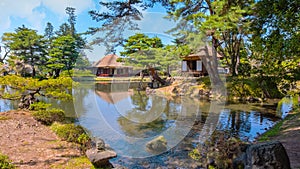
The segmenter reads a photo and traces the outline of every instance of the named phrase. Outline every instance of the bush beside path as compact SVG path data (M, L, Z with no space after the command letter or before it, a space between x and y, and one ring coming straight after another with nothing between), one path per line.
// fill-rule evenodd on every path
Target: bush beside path
M46 126L35 120L32 116L30 112L20 110L18 111L14 110L8 112L0 113L0 153L7 155L14 165L22 169L31 169L35 168L39 169L41 168L45 169L50 168L93 168L90 162L83 157L79 149L79 145L61 140L50 128Z

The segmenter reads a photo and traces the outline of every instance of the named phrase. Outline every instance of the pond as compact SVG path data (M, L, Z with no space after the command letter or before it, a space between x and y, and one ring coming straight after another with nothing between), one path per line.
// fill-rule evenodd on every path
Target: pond
M293 100L288 97L268 103L228 104L220 102L211 102L185 97L177 97L172 99L168 99L156 95L150 92L141 91L137 91L138 83L122 82L108 83L104 83L85 82L73 89L73 102L56 101L51 99L44 100L54 106L65 110L68 116L77 117L78 121L87 131L92 137L101 138L118 153L118 157L110 161L115 165L121 165L130 168L154 168L158 166L167 166L170 168L195 168L199 164L187 155L195 148L208 140L215 131L222 131L233 137L246 141L253 142L258 135L263 133L271 127L279 120L287 115L293 104ZM146 148L146 144L159 136L163 136L167 142L167 150L156 152L150 151ZM0 100L1 111L5 111L16 108L17 103L3 100Z
M188 154L200 144L202 144L216 131L222 131L227 133L231 136L246 141L253 142L258 135L263 133L274 125L279 120L285 117L291 108L293 103L291 98L285 98L278 103L279 99L266 104L255 103L249 104L227 104L220 102L211 102L185 97L178 97L170 100L151 93L152 92L137 91L138 83L123 82L109 83L84 84L74 91L74 104L79 123L87 129L91 136L101 138L117 152L118 157L111 162L117 164L131 168L154 168L158 166L167 166L170 168L176 168L180 167L193 168L197 166L197 162L190 158ZM159 152L154 152L150 151L146 148L146 144L159 136L164 136L167 142L167 150ZM194 165L188 167L187 164Z

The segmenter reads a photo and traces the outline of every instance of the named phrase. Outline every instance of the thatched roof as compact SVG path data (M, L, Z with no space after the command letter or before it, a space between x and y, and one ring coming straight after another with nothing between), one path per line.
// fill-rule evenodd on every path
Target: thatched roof
M203 47L205 46L201 47L197 53L191 54L187 56L184 57L205 57L206 55L205 47ZM209 56L212 56L213 55L213 51L215 49L210 46L207 46ZM221 58L224 56L220 55L217 51L217 58Z
M93 67L121 67L124 65L120 62L117 62L117 59L120 58L116 55L114 54L110 54L105 56L94 64L93 63Z

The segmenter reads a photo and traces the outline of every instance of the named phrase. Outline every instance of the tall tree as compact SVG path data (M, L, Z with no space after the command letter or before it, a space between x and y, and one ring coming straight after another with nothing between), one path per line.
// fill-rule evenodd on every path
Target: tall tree
M45 40L44 40L42 35L37 35L37 31L27 28L23 25L22 27L18 27L15 31L14 33L4 33L2 40L5 45L9 47L12 53L25 63L31 65L32 67L32 76L33 78L36 74L36 67L34 66L38 66L41 65L41 61L44 56L45 58Z
M300 2L293 0L280 0L276 1L268 0L262 0L257 2L255 9L255 16L253 19L253 23L251 26L253 35L251 39L251 49L252 53L250 58L254 64L253 65L253 70L255 74L265 79L268 77L272 77L274 83L281 89L284 94L292 88L295 82L300 79L299 75L300 73L300 56L299 58L300 48L299 46L300 36L299 32L300 28L300 16L299 12L300 8Z
M142 15L139 9L145 10L154 6L154 4L159 3L166 8L167 11L171 18L177 20L184 20L194 25L200 34L206 34L208 38L203 38L207 41L206 46L211 44L216 49L222 52L224 56L232 59L227 59L233 75L237 74L239 59L239 54L242 41L246 31L244 29L241 25L246 22L245 18L247 18L249 9L254 1L255 0L239 1L235 2L227 0L216 1L208 0L192 0L188 1L176 0L171 1L161 0L147 0L143 1L134 0L128 1L100 2L100 6L108 8L108 12L104 12L90 11L92 18L97 21L102 21L101 28L90 29L93 31L91 32L109 30L107 33L119 36L120 37L114 39L113 46L122 39L122 33L126 27L124 24L129 27L134 29L134 22L129 24L122 22L127 20L134 21L141 19ZM213 49L213 57L208 56L209 51L207 47L205 47L205 51L207 54L204 64L209 63L206 66L210 76L213 85L220 86L224 86L218 74L217 65L217 51ZM110 39L100 38L100 42L109 42ZM192 49L196 52L203 49L199 45L198 49ZM232 41L237 43L229 43Z
M75 8L71 7L68 7L64 10L66 10L66 14L68 15L68 23L69 21L71 36L72 34L73 38L76 33L75 27L76 21Z
M125 40L124 48L124 52L121 52L121 55L125 56L130 54L140 52L144 50L146 50L150 48L159 48L163 47L163 45L161 39L157 37L150 38L150 37L146 35L141 33L138 33L134 35Z
M54 29L53 25L49 22L47 22L44 32L44 36L47 40L51 40L53 38L54 34Z
M76 41L72 36L68 35L66 36L60 36L53 40L49 53L50 58L47 62L47 67L53 71L54 77L59 77L60 74L62 70L66 70L69 71L73 68L74 68L76 61L79 55L79 53L76 49Z

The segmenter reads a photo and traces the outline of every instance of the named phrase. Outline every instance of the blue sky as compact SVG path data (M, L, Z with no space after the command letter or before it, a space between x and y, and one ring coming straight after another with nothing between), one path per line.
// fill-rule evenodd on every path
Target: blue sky
M39 34L43 34L45 26L47 22L51 22L55 29L57 29L63 23L67 21L67 16L65 13L65 8L69 6L76 8L77 21L76 28L78 32L83 32L89 28L87 27L92 27L99 26L100 24L92 20L87 11L94 10L101 11L106 9L101 9L98 4L99 0L17 0L13 1L9 0L0 0L0 37L5 32L12 32L18 27L24 25L29 28L37 30ZM165 30L166 31L174 27L174 23L164 19L163 18L165 15L163 8L156 6L155 8L147 11L143 13L144 18L138 23L141 29L139 32L148 34L150 36L157 36L163 39L164 44L168 43L172 40L170 36L165 34ZM100 59L104 55L105 49L104 47L94 46L94 50L90 52L86 52L90 60L93 61ZM127 32L128 36L134 34L134 32Z

